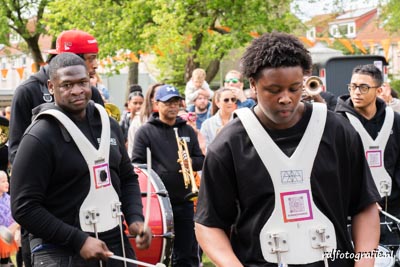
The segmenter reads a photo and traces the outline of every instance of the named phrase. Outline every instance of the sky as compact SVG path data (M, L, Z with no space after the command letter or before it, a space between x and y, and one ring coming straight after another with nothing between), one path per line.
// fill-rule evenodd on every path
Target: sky
M340 10L340 5L334 5L334 2L341 2L345 10L351 10L379 6L377 4L387 2L384 0L341 0L337 1L331 0L314 0L313 3L308 3L313 0L295 0L293 6L292 4L292 9L295 14L304 21L308 20L312 17L316 15L329 13ZM296 11L294 7L297 4L300 10Z

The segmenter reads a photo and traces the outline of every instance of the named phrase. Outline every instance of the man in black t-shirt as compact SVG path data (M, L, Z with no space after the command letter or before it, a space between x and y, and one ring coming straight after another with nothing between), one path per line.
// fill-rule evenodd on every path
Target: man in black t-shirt
M203 168L197 211L195 216L197 240L205 253L219 266L276 266L277 264L316 267L324 266L323 254L331 267L358 266L374 266L374 259L362 258L354 264L354 257L360 257L362 252L370 252L377 248L379 237L379 217L376 203L380 198L365 160L360 138L345 119L327 110L324 104L306 104L301 101L303 78L311 68L311 57L300 41L292 35L274 32L259 37L248 47L242 59L243 74L249 79L250 85L256 92L258 103L253 110L237 110L238 117L223 129L208 149ZM347 216L353 216L353 235L354 251L347 231ZM334 259L330 252L349 253L339 255L340 259Z

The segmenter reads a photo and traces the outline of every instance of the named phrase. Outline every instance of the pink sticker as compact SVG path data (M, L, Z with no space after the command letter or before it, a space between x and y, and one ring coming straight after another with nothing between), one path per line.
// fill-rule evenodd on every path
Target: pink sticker
M108 163L104 163L102 164L101 164L93 166L94 178L95 184L95 188L97 189L109 186L111 185L111 180L110 176L109 167Z
M310 190L302 190L298 191L285 192L280 193L281 204L283 213L283 218L284 222L293 222L307 220L312 220L313 218Z

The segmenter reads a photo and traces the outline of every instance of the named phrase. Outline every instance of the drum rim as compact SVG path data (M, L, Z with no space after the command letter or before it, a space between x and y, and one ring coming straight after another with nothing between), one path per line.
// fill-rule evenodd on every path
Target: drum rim
M168 233L169 227L166 222L172 222L172 227L171 231L173 232L173 218L172 207L169 198L169 196L163 197L156 194L160 206L162 217L166 219L162 221L163 227L163 234L164 234ZM152 179L150 179L150 181L156 192L163 190L167 191L165 187L162 183L162 181L158 174L153 170L151 169L152 174L151 175ZM164 262L166 259L166 254L168 241L164 238L162 238L162 249L160 257L160 262ZM140 169L147 177L148 179L149 175L149 172L145 163L142 165L134 165L134 167ZM171 214L167 213L167 207L166 207L169 203L169 209L171 210ZM158 183L154 178L156 174L161 183ZM172 247L172 243L171 241L171 245Z

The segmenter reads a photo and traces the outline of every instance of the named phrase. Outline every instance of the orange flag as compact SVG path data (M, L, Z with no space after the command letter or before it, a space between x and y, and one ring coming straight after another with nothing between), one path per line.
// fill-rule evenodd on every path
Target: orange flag
M356 45L359 50L360 48L360 50L363 54L367 54L367 51L363 44L361 40L357 39L356 39L353 41L355 45Z
M343 44L353 55L355 51L354 50L351 43L348 39L338 39L338 41L342 44Z
M8 69L1 69L2 78L5 79L6 79L8 73Z
M314 45L314 42L313 42L307 38L303 36L300 36L299 38L302 42L311 47L315 46Z
M38 70L37 71L37 66L35 62L31 64L31 71L32 73L36 73Z
M391 40L389 39L383 39L382 41L381 39L382 48L383 48L386 60L388 60L389 53L389 49L391 44Z
M130 52L129 54L129 58L132 59L130 60L136 63L139 63L139 59L138 58L135 54L136 53Z
M24 78L23 77L24 71L24 67L20 67L16 68L16 69L19 75L20 79Z

